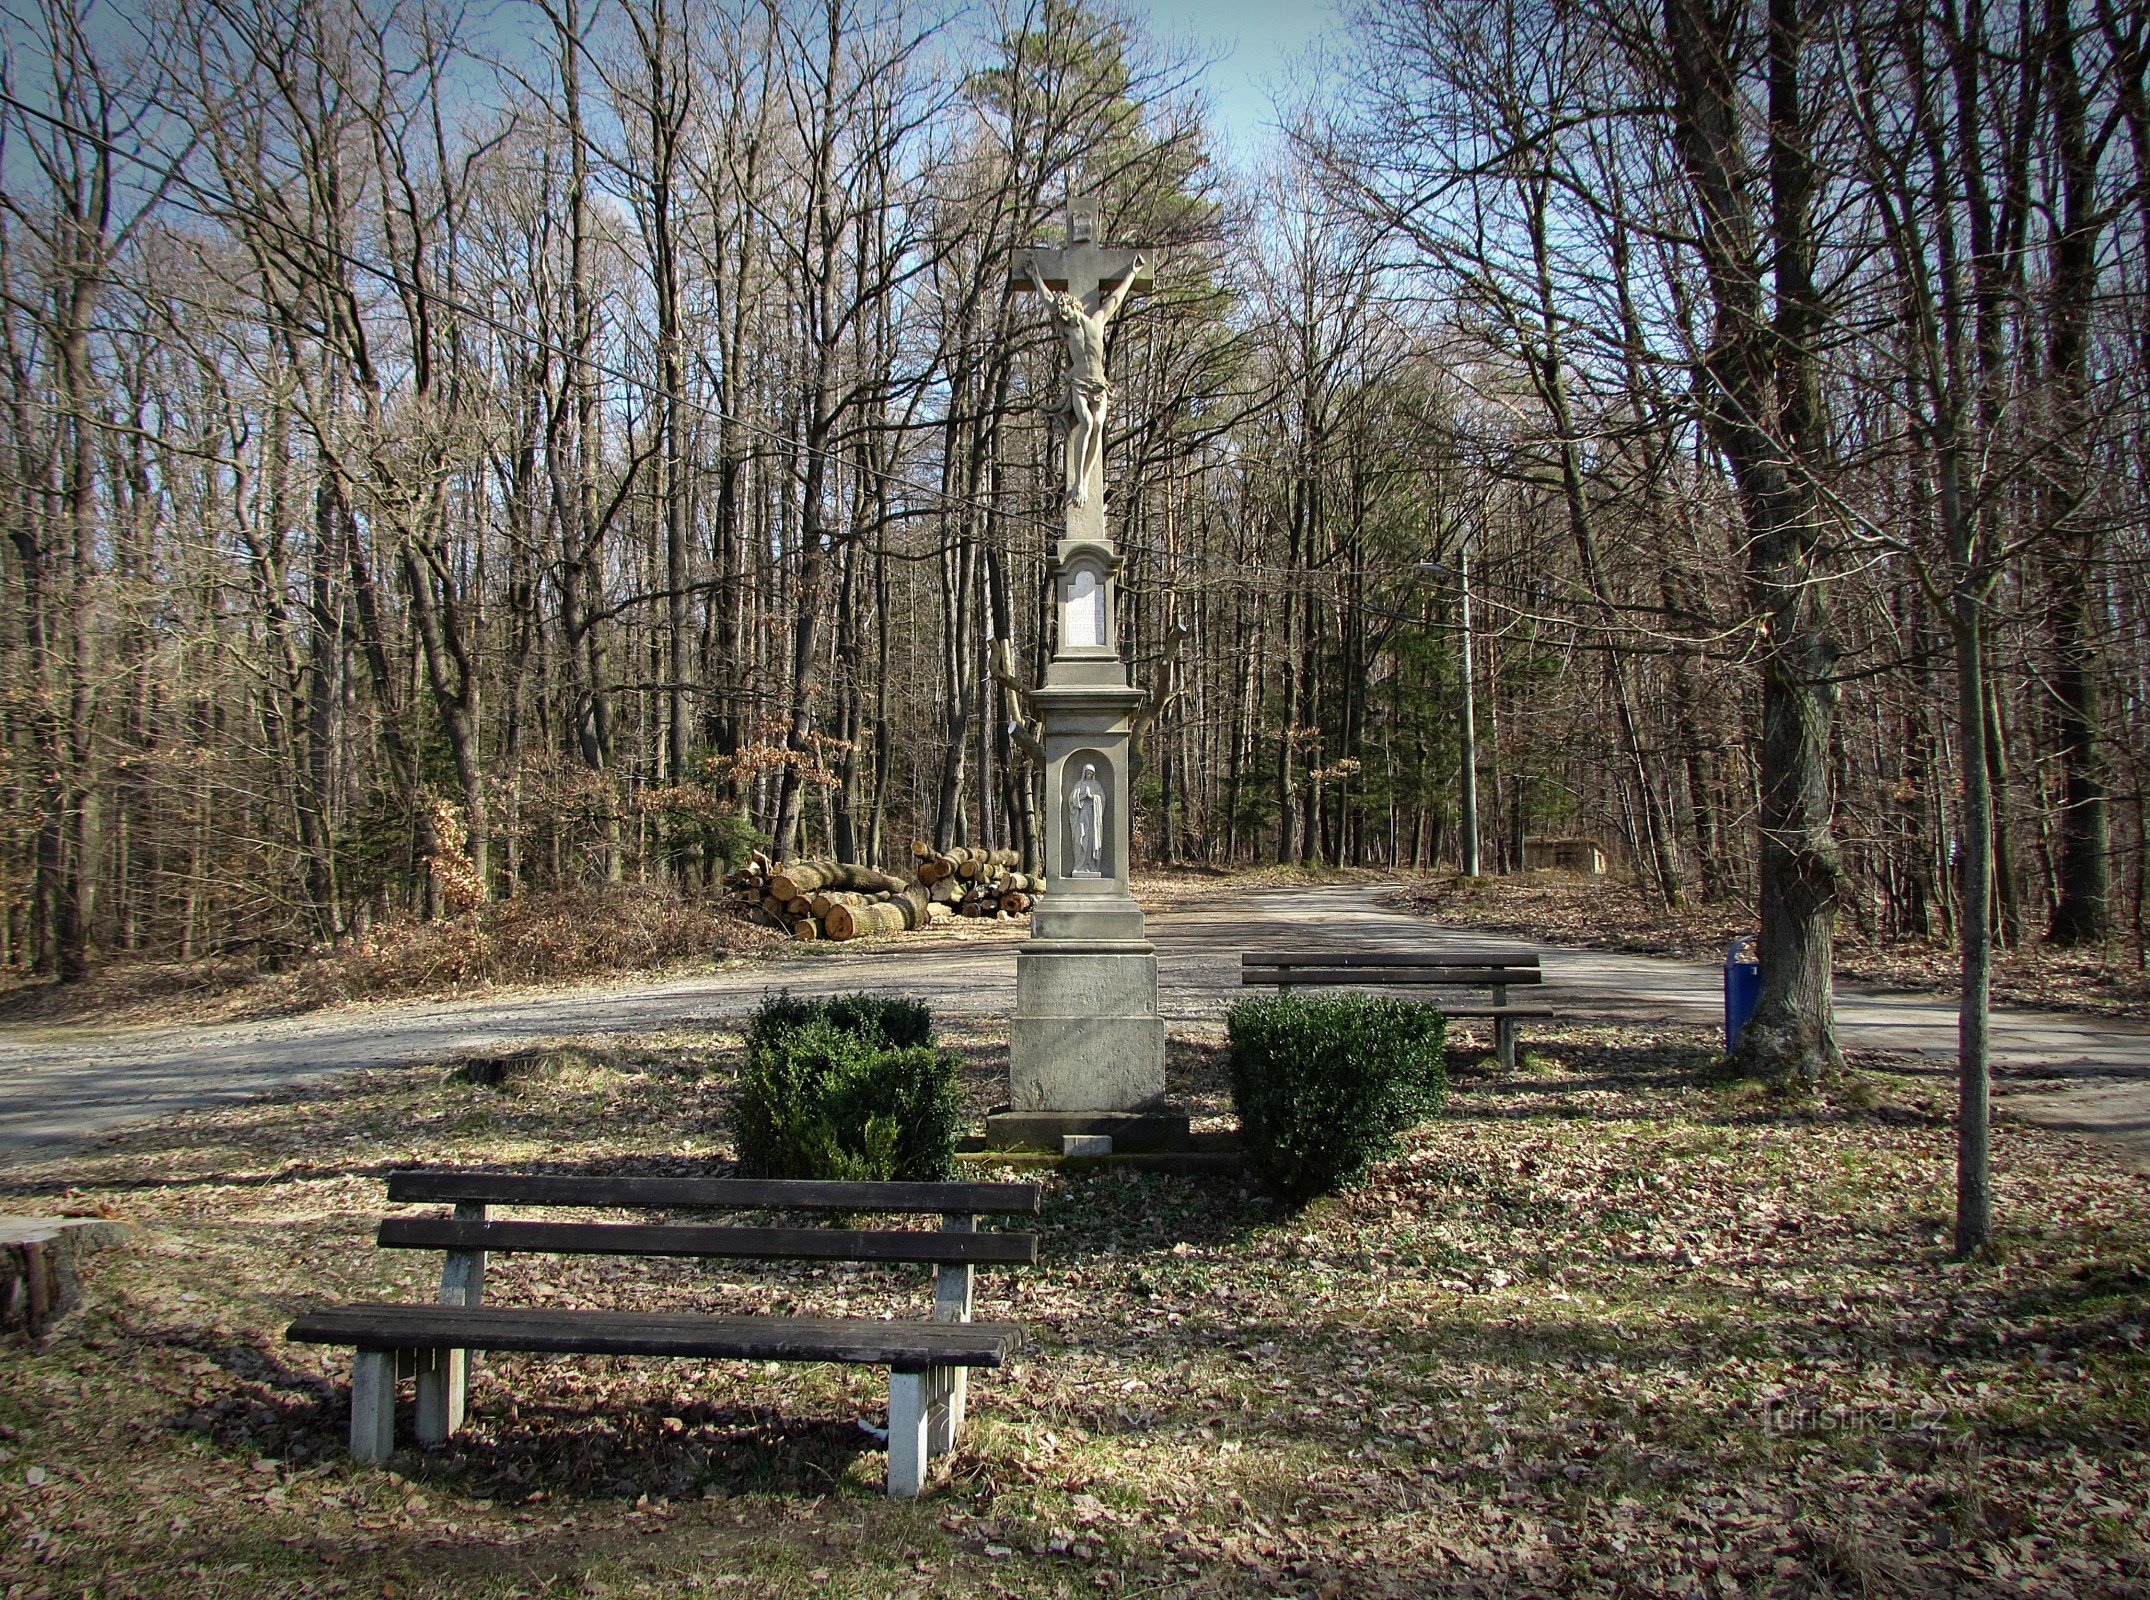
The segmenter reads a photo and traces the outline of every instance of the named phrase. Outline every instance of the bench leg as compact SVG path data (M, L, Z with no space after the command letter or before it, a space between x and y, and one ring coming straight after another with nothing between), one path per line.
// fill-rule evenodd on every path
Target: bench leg
M1504 1073L1514 1073L1517 1063L1517 1022L1514 1018L1503 1016L1496 1019L1496 1045L1499 1068Z
M935 1369L929 1420L929 1447L932 1454L943 1454L953 1449L961 1434L965 1419L968 1368L956 1366ZM944 1323L968 1323L972 1317L974 1282L973 1268L968 1264L948 1264L936 1268L933 1320ZM945 1232L972 1232L975 1220L971 1214L947 1214L942 1224Z
M945 1454L954 1448L960 1437L964 1421L967 1396L967 1367L952 1366L931 1369L928 1417L928 1450L930 1455Z
M352 1373L350 1456L355 1461L384 1463L394 1448L393 1425L396 1388L394 1352L361 1350L355 1352Z
M466 1413L470 1351L461 1349L441 1350L440 1384L442 1389L440 1440L430 1442L442 1442L462 1428Z
M461 1363L466 1353L459 1350L424 1349L416 1352L416 1392L415 1437L421 1446L434 1447L444 1444L461 1421L462 1377Z
M891 1498L913 1498L922 1491L928 1459L928 1373L891 1372L890 1382L887 1492Z
M476 1306L482 1303L486 1261L484 1251L446 1253L438 1299L442 1304ZM465 1418L471 1353L463 1349L445 1350L445 1394L442 1412L443 1430L437 1443L461 1429ZM459 1204L454 1210L458 1220L485 1221L485 1207L481 1204Z
M443 1271L437 1298L442 1304L476 1306L482 1303L487 1258L484 1251L445 1252ZM462 1427L466 1412L470 1351L460 1349L446 1351L444 1422L443 1440ZM460 1221L485 1222L488 1210L483 1203L461 1202L454 1207L454 1217Z

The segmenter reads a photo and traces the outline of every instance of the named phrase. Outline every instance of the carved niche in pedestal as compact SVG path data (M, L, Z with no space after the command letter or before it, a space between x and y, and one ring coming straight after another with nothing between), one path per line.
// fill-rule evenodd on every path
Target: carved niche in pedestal
M1117 866L1113 859L1111 818L1112 766L1106 755L1093 749L1073 752L1062 765L1065 793L1063 807L1063 846L1066 876L1078 878L1105 879L1117 876Z

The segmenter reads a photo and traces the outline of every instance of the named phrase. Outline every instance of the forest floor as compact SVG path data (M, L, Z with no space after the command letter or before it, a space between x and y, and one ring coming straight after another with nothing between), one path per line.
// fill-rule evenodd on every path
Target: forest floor
M621 977L706 973L723 964L790 954L791 942L726 914L713 903L642 885L494 902L471 916L432 923L398 922L376 930L362 947L303 955L267 970L259 959L231 956L189 961L113 958L82 984L0 976L0 1026L133 1025L234 1022L298 1015L349 1002L458 997ZM1176 868L1138 873L1134 892L1152 912L1216 905L1260 890L1355 884L1379 886L1386 904L1441 924L1571 947L1720 961L1730 940L1754 926L1750 907L1694 903L1671 912L1632 884L1613 877L1539 872L1466 880L1449 871L1405 875L1383 870L1289 866L1248 869ZM2150 1020L2150 974L2126 947L2070 952L2034 945L1996 952L1995 1002ZM1837 936L1837 974L1846 981L1911 992L1955 993L1957 956L1946 944L1869 941L1847 926ZM925 934L873 940L874 947L1008 937L1008 924L958 922Z
M565 893L531 893L454 919L391 922L374 929L362 946L308 953L266 965L259 957L232 955L184 961L119 955L101 964L86 981L65 985L12 972L0 973L0 1025L63 1026L90 1021L104 1026L237 1022L296 1015L348 1002L457 997L605 978L703 973L729 961L779 956L797 949L791 940L730 915L715 902L649 886L630 885ZM1145 905L1158 908L1204 903L1265 887L1344 882L1390 882L1393 875L1369 870L1288 867L1247 870L1184 869L1137 875L1134 888ZM959 919L910 938L876 938L873 948L908 942L924 948L966 939L1008 937L1011 925Z
M186 961L119 956L102 963L86 981L67 985L22 977L0 991L0 1023L59 1025L87 1021L116 1026L177 1022L234 1022L297 1014L342 1002L466 994L507 987L706 967L732 956L783 943L776 935L726 914L714 903L643 885L539 894L488 904L461 918L395 921L375 928L361 944L266 962L258 956L231 955Z
M311 1081L329 1083L342 1071L432 1061L458 1051L515 1049L549 1037L735 1024L778 987L818 996L860 989L917 994L944 1017L998 1025L1014 1008L1016 956L1028 925L978 922L848 943L761 941L730 958L644 975L608 975L417 998L355 1002L255 1020L144 1025L0 1023L0 1156ZM1158 955L1159 1008L1169 1025L1216 1025L1241 995L1240 953L1248 948L1465 949L1514 937L1445 926L1381 903L1393 882L1371 874L1266 875L1260 880L1187 874L1166 882L1138 881ZM2004 1108L2054 1127L2105 1134L2150 1166L2150 1026L2123 1018L1997 1008L1991 1025L1994 1075ZM1543 945L1547 1000L1572 1021L1706 1025L1722 1011L1716 963ZM1921 1056L1935 1071L1952 1069L1956 1047L1955 1005L1943 995L1888 994L1845 983L1837 992L1836 1031L1846 1046Z
M1472 880L1447 872L1410 879L1391 890L1383 901L1447 926L1511 935L1546 944L1721 962L1732 940L1755 930L1752 906L1694 903L1672 910L1638 886L1614 877L1538 871ZM2150 973L2132 946L2117 942L2103 949L2068 950L2036 944L1996 950L1992 995L1995 1003L2150 1019ZM1898 991L1958 993L1958 957L1952 943L1868 940L1847 920L1838 925L1834 969L1839 979Z
M419 1160L606 1171L707 1171L724 1158L737 1032L686 1027L538 1051L496 1088L437 1063L358 1073L246 1106L190 1115L0 1171L0 1209L111 1213L133 1224L127 1243L89 1259L87 1301L38 1346L8 1349L0 1403L0 1595L35 1598L564 1595L1257 1597L2139 1595L2150 1582L2150 1181L2079 1138L2006 1122L1996 1130L1997 1261L1947 1259L1953 1145L1946 1086L1925 1062L1865 1052L1822 1100L1786 1101L1720 1076L1703 1027L1563 1027L1504 1080L1461 1051L1452 1103L1353 1193L1288 1216L1231 1183L1112 1174L1047 1177L1039 1267L984 1273L978 1314L1026 1325L1024 1357L973 1382L973 1425L920 1502L881 1495L881 1374L821 1367L489 1356L474 1376L471 1426L446 1448L359 1470L344 1459L349 1352L285 1344L280 1330L308 1302L430 1295L437 1259L372 1248L386 1169ZM920 1315L925 1282L882 1271L518 1257L498 1258L489 1286L506 1302ZM1219 1029L1174 1030L1173 1093L1202 1112L1225 1106ZM1003 1081L1004 1031L953 1030L978 1109Z

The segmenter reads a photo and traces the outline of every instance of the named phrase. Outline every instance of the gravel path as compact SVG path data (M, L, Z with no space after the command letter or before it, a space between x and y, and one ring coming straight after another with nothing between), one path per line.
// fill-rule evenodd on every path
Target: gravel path
M742 1017L776 986L811 995L861 988L901 989L926 999L946 1016L1005 1016L1013 1007L1015 951L1022 934L1012 927L1006 936L931 943L798 946L778 961L745 963L677 979L488 995L476 999L351 1006L274 1020L201 1026L0 1028L0 1153L98 1133L186 1108L233 1101L337 1071L439 1060L444 1055L563 1035L631 1031ZM1238 993L1238 953L1245 948L1301 946L1474 948L1517 942L1449 930L1372 904L1368 886L1263 890L1154 912L1149 925L1160 954L1160 1008L1171 1022L1215 1021ZM2006 1010L1994 1015L1994 1058L2003 1110L2049 1125L2096 1133L2124 1144L2150 1167L2150 1026L2078 1015ZM1710 1022L1722 1014L1716 968L1670 959L1544 947L1548 999L1577 1020ZM1954 1071L1954 1003L1943 996L1845 991L1839 994L1838 1027L1844 1044L1922 1054L1942 1073Z

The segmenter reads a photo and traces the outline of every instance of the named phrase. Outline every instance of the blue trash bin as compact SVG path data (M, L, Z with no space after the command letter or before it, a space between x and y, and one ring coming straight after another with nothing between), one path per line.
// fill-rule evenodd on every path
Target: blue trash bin
M1761 988L1761 968L1753 950L1759 936L1747 935L1735 940L1727 951L1723 972L1725 1035L1725 1049L1728 1054L1735 1050L1738 1037L1757 1007Z

